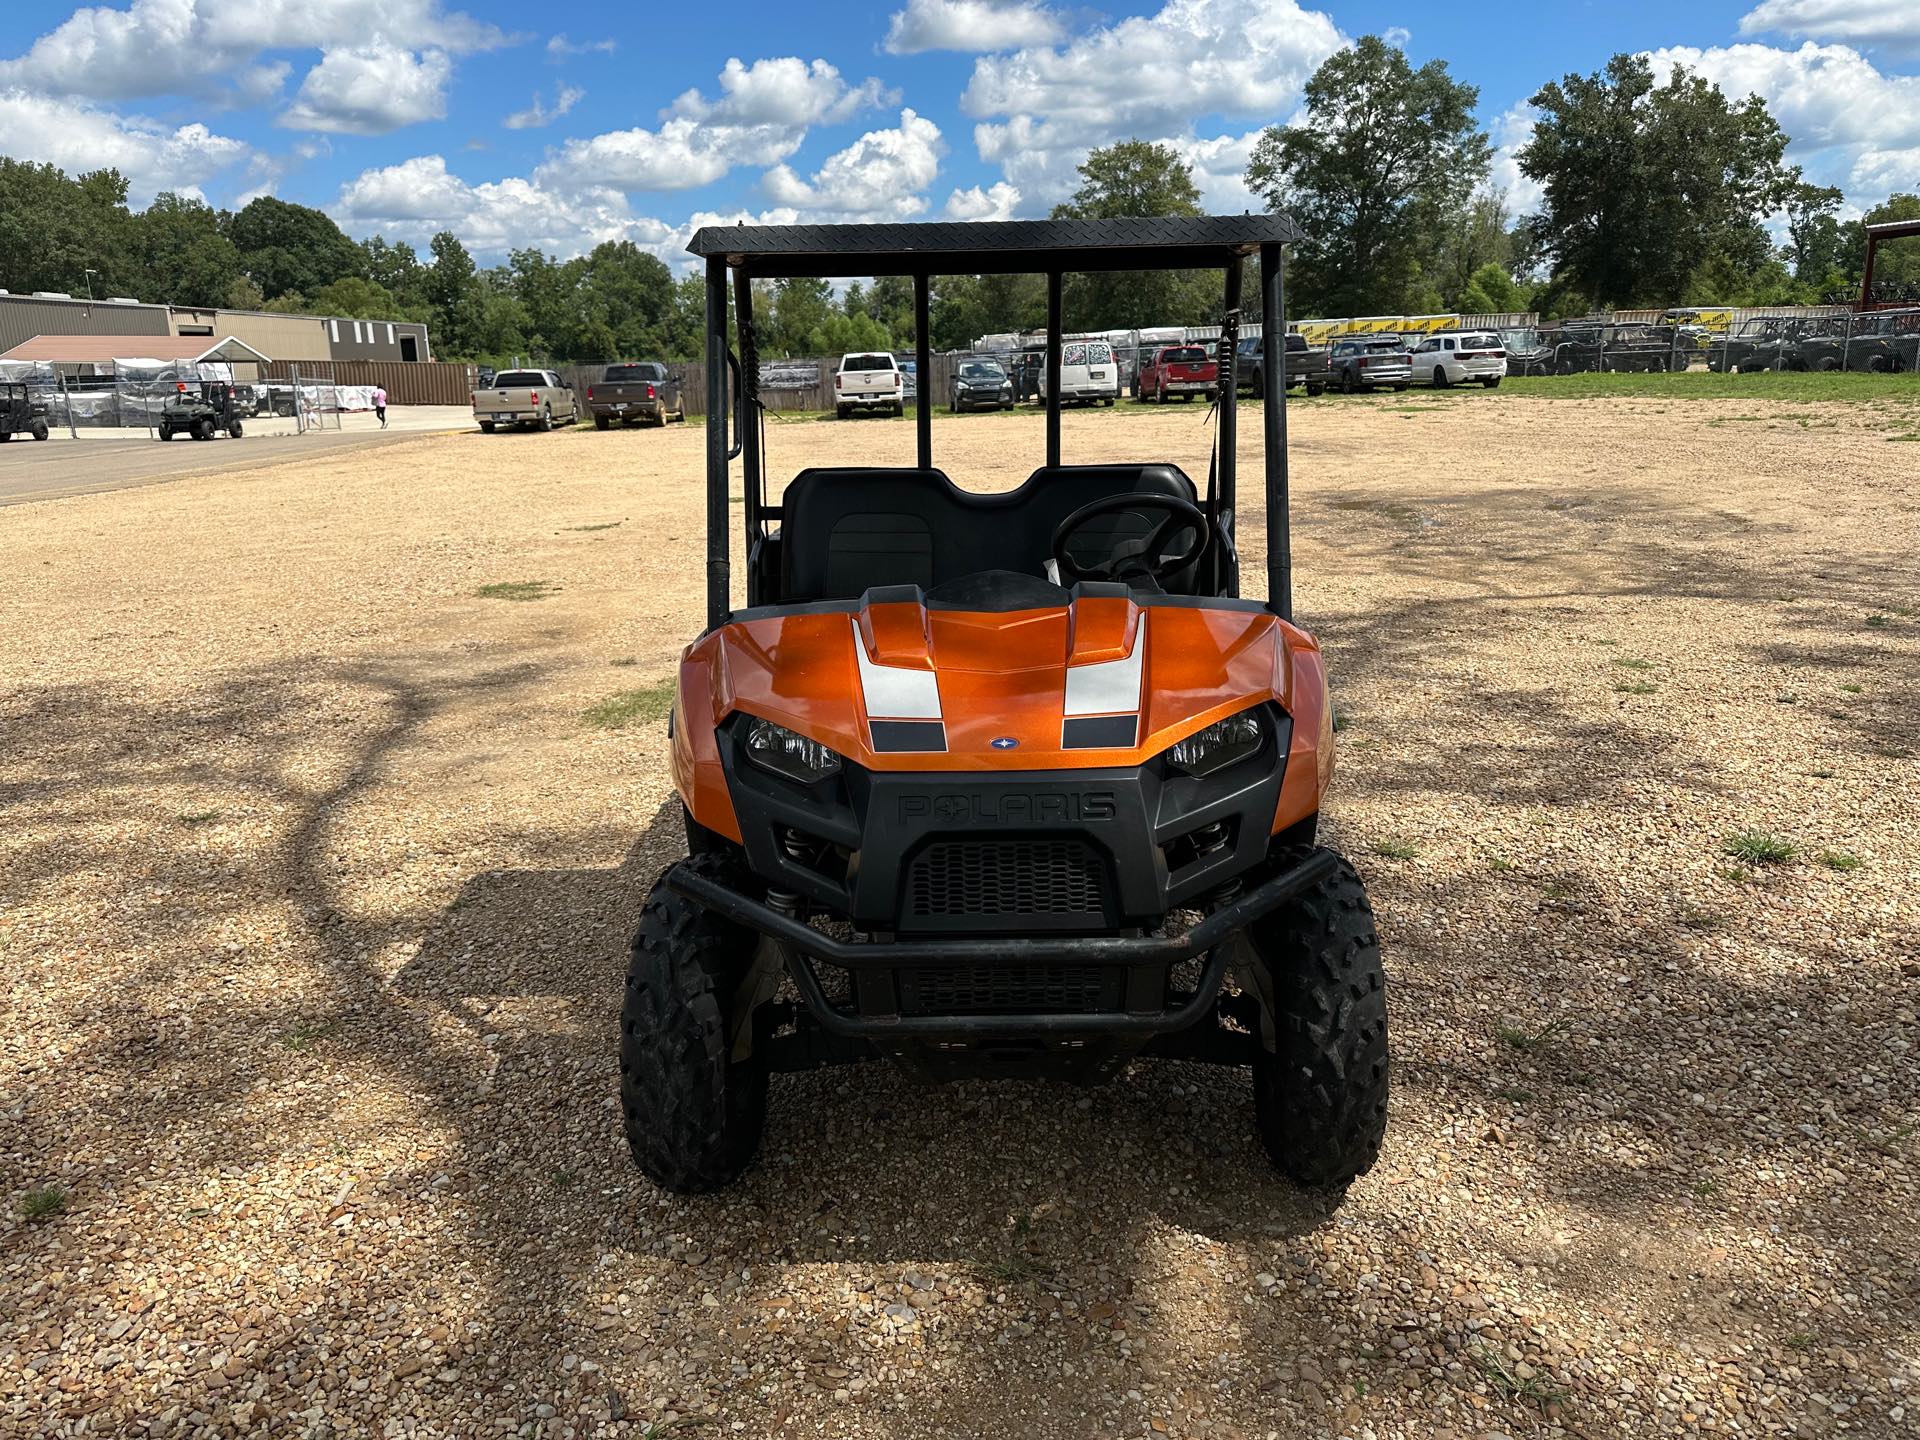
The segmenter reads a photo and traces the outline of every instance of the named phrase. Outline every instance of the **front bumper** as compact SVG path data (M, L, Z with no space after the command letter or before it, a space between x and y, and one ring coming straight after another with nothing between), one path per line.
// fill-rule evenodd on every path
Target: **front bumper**
M990 390L963 390L957 392L954 397L955 403L959 409L997 409L1011 407L1014 403L1013 394L996 389Z
M1150 1036L1181 1031L1202 1019L1216 1002L1232 954L1229 942L1237 933L1332 873L1338 861L1331 851L1316 849L1292 866L1242 894L1180 936L1066 936L1051 938L943 938L867 943L839 941L764 903L682 866L669 872L668 883L686 897L780 944L788 970L813 1016L829 1034L851 1039L886 1040L1048 1037L1062 1035ZM902 1014L892 980L893 972L982 965L1005 967L1064 965L1107 968L1118 972L1123 1003L1115 1009L973 1014ZM857 973L858 1008L836 1004L824 991L815 964L822 961ZM1168 1004L1167 970L1203 955L1207 961L1195 990Z

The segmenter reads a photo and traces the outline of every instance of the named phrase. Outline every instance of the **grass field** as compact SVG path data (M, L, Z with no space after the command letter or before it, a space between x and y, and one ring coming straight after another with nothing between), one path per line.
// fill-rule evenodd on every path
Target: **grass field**
M1673 374L1638 374L1598 373L1548 377L1511 377L1501 388L1536 399L1580 399L1653 397L1676 400L1718 400L1731 399L1803 402L1880 403L1906 404L1920 410L1920 374L1879 375L1832 372L1817 373L1784 371L1729 375L1700 370Z

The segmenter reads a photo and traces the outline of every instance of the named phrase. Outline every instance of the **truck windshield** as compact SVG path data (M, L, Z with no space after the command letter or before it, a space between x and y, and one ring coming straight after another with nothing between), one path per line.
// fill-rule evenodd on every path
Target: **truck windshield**
M971 380L1000 380L1005 378L1005 373L998 363L987 361L964 362L960 370L961 378Z
M549 382L541 372L521 371L508 371L497 374L494 384L497 389L545 387Z

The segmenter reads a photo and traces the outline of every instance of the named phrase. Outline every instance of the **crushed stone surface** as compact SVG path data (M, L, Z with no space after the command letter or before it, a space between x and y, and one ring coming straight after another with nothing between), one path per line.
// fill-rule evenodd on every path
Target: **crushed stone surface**
M776 1078L762 1162L729 1194L692 1201L659 1193L631 1167L620 1136L615 1041L625 947L647 885L681 851L661 723L598 729L581 718L597 701L662 684L702 620L702 429L452 436L0 512L0 1436L565 1436L1024 1437L1890 1437L1920 1434L1920 865L1920 494L1911 385L1884 406L1535 400L1498 394L1302 404L1292 411L1297 614L1325 643L1341 719L1339 774L1322 831L1367 877L1387 948L1397 1084L1385 1154L1338 1206L1290 1188L1259 1154L1242 1073L1147 1061L1098 1091L1028 1083L923 1088L880 1066ZM1068 460L1166 458L1206 475L1205 410L1124 406L1066 417ZM963 483L1008 486L1039 462L1036 416L939 417L935 460ZM911 462L912 422L770 423L771 465ZM1263 591L1258 411L1243 412L1242 553L1249 594ZM1786 842L1789 859L1742 861L1724 849L1742 831ZM533 580L541 599L480 598L482 586Z

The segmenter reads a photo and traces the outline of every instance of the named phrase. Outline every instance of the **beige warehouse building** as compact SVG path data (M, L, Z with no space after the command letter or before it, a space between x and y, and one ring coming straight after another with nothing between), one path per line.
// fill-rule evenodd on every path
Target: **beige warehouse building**
M40 336L167 336L208 342L231 337L278 361L367 361L422 363L432 359L428 327L418 322L357 320L226 309L201 309L144 303L126 298L96 300L46 293L24 296L0 292L0 353Z

